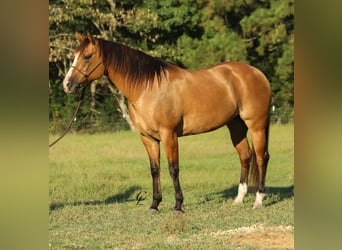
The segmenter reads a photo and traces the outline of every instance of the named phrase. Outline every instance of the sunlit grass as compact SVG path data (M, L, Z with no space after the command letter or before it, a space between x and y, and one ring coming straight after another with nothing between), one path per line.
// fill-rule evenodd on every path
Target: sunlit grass
M265 207L259 210L251 210L255 195L248 194L244 203L240 206L231 206L232 200L236 194L240 173L240 167L238 157L230 141L227 129L223 128L213 132L195 136L180 138L180 179L185 199L184 204L185 214L181 216L173 214L172 209L174 205L174 192L164 153L162 153L162 167L161 182L163 194L163 201L160 205L160 214L150 215L148 211L152 194L152 184L147 155L137 133L123 132L108 134L83 135L71 134L50 149L50 179L49 183L50 205L50 243L53 249L77 248L96 249L110 248L127 249L178 249L182 248L203 249L233 247L235 243L226 238L213 240L209 233L256 224L271 225L294 225L293 213L294 209L293 187L294 183L293 142L293 125L271 126L270 145L271 159L269 165L266 182L268 195L264 203ZM136 196L140 191L143 199L137 204Z

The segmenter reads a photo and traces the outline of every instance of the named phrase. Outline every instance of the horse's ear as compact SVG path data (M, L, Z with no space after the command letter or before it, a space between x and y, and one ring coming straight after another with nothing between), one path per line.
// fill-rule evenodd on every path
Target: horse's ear
M85 38L83 35L77 32L75 34L76 38L80 43L83 42L83 41Z
M95 39L88 31L87 33L87 37L89 40L90 41L94 44L95 44Z

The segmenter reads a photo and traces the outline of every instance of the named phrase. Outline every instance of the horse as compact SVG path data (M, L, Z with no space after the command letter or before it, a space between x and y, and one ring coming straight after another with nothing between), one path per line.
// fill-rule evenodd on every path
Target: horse
M193 70L188 70L158 59L125 45L95 37L89 34L83 35L76 32L76 38L80 45L76 48L74 60L63 81L63 86L65 93L75 93L78 88L85 86L90 82L98 79L104 75L116 86L127 99L130 117L135 127L140 134L141 140L148 154L152 178L153 200L149 210L157 211L162 198L160 178L160 141L164 146L170 174L172 179L175 193L175 211L182 212L183 195L179 179L179 158L178 137L198 134L214 130L227 125L232 143L238 153L241 166L240 182L233 204L241 204L248 190L248 178L252 182L255 188L256 196L253 209L262 207L262 202L265 195L265 183L267 167L270 155L268 151L271 93L270 83L262 72L253 66L240 62L226 62L203 69ZM252 141L250 146L246 135L249 129Z

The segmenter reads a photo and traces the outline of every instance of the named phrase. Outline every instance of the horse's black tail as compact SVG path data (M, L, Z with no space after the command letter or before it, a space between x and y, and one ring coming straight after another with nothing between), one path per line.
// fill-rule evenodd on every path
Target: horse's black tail
M259 177L260 175L257 164L256 155L253 144L252 142L252 150L251 167L249 175L250 175L249 180L250 178L250 185L254 187L255 191L257 191L259 184ZM270 117L268 117L267 123L265 129L265 137L266 139L264 153L264 157L263 172L264 170L266 175L267 164L269 159L268 145L269 143L269 135L270 121Z

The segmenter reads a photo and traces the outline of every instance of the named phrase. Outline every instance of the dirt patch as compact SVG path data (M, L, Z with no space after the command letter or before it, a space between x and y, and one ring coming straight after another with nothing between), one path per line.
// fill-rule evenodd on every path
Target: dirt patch
M236 249L243 248L243 246L249 246L266 249L268 248L285 249L294 249L294 238L293 227L289 226L278 226L266 227L262 225L258 224L250 227L244 227L230 230L213 232L210 234L214 237L221 237L219 238L230 237L232 242L236 247Z

